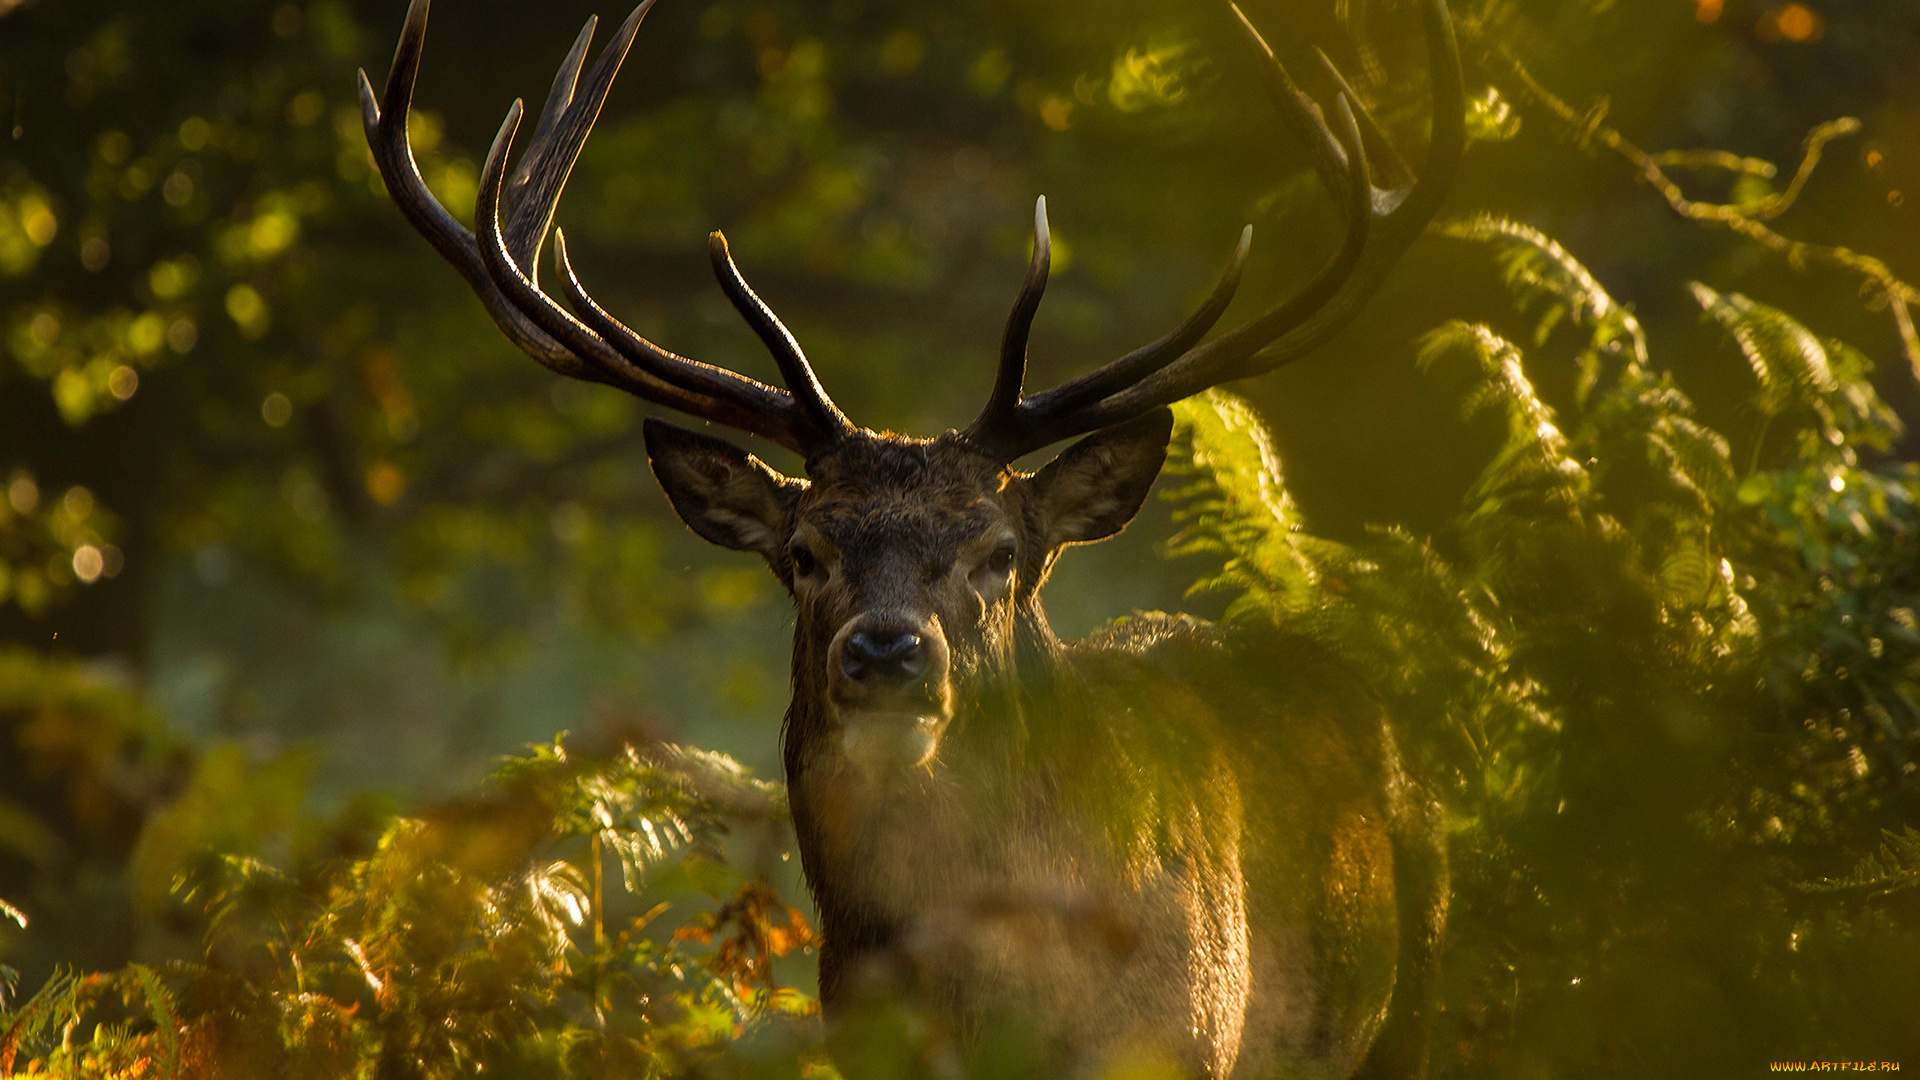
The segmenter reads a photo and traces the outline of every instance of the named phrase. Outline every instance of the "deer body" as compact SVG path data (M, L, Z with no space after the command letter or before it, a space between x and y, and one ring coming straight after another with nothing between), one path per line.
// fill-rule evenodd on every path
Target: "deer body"
M1070 684L1036 695L1027 712L1062 722L1054 733L1085 735L1057 757L962 745L925 773L886 790L863 784L827 756L790 745L790 792L824 932L821 992L829 1010L856 1007L861 993L919 992L946 1007L961 1034L1013 1022L1045 1042L1049 1060L1103 1065L1145 1058L1170 1062L1197 1076L1351 1074L1387 1016L1398 959L1390 804L1380 783L1379 732L1343 732L1310 747L1283 745L1301 734L1234 747L1224 743L1258 724L1351 722L1352 716L1286 717L1275 707L1233 717L1160 667L1189 641L1133 651L1131 642L1063 646L1053 678ZM1198 743L1178 765L1125 749L1129 735L1157 743L1149 726L1183 725ZM1205 667L1225 667L1226 647L1209 641Z
M1045 200L1036 206L1034 257L1003 337L997 380L982 415L965 429L923 440L858 428L833 404L789 331L746 283L718 232L709 249L722 289L775 356L785 390L678 356L641 337L595 302L575 275L553 217L561 191L651 0L636 9L588 72L591 19L562 66L518 166L507 166L523 107L515 102L487 158L470 232L432 196L413 161L406 125L426 34L429 0L412 0L384 94L361 75L361 101L372 155L403 214L467 280L508 339L550 369L775 442L804 456L806 477L785 477L729 442L650 419L643 425L650 463L678 514L704 539L762 557L796 602L792 698L783 747L794 825L822 921L821 994L833 1030L904 1000L925 1019L922 1064L945 1076L982 1054L1021 1075L1073 1077L1151 1061L1195 1078L1422 1076L1447 887L1435 807L1405 775L1381 706L1363 682L1311 642L1284 635L1221 631L1192 620L1146 615L1081 643L1062 643L1049 628L1038 593L1063 550L1114 535L1136 514L1166 458L1173 402L1223 381L1255 375L1309 354L1352 319L1440 206L1466 143L1460 70L1444 0L1420 0L1434 100L1432 142L1417 180L1330 62L1335 124L1297 86L1246 18L1231 6L1273 99L1345 220L1345 241L1300 292L1224 335L1207 337L1233 298L1252 236L1249 227L1213 295L1167 337L1035 396L1024 393L1028 338L1051 268ZM835 1057L851 1079L902 1075L843 1040ZM536 260L551 230L563 305L540 286ZM1012 467L1025 454L1084 435L1037 473Z
M1393 852L1396 834L1418 840L1424 820L1397 768L1381 714L1365 687L1307 641L1266 634L1237 640L1196 621L1149 615L1084 642L1062 643L1050 630L1037 594L1047 568L1045 512L1001 488L1005 518L1024 522L1033 547L996 619L977 618L978 594L920 570L948 565L971 531L995 529L993 465L936 476L954 448L879 442L856 453L857 490L834 493L830 468L815 475L820 501L880 543L840 555L840 587L818 597L801 590L784 755L796 831L822 920L821 993L831 1017L906 995L943 1018L956 1048L1012 1027L1055 1074L1144 1059L1174 1063L1190 1076L1351 1075L1388 1014L1400 953ZM949 655L939 749L924 761L864 762L849 752L848 727L821 644L872 611L944 634ZM923 547L901 567L851 565L860 558L899 552L877 520L910 530ZM1099 462L1105 470L1158 456L1149 450ZM1249 683L1247 669L1272 668L1276 677ZM871 462L876 454L906 459L889 470ZM881 474L900 478L896 491L872 483ZM681 478L662 472L671 493Z

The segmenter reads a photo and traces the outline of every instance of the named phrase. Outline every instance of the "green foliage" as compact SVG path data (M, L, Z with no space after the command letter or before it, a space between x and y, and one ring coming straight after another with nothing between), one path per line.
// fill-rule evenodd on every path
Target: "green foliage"
M666 746L582 761L558 741L504 762L485 798L425 816L392 818L371 851L357 857L309 859L287 869L238 854L212 855L184 880L183 896L205 910L209 924L201 960L76 978L62 974L0 1017L0 1074L41 1071L71 1077L191 1076L442 1077L480 1073L564 1077L680 1075L751 1034L758 1049L733 1058L738 1069L758 1060L784 1060L791 1076L811 1059L813 1000L775 978L774 961L813 945L809 924L763 881L726 863L723 843L741 830L777 837L784 824L784 793L721 756ZM667 922L660 917L687 904L687 892L715 903ZM624 873L612 893L602 883L608 860ZM664 886L675 899L650 902Z
M1586 269L1557 242L1533 227L1485 213L1468 220L1443 223L1438 229L1440 235L1494 245L1505 282L1522 311L1534 310L1539 320L1534 330L1534 344L1544 344L1563 320L1588 331L1591 337L1578 358L1580 373L1577 395L1583 407L1608 360L1639 367L1648 361L1646 332L1630 309L1615 302Z
M1394 703L1404 736L1455 810L1456 881L1438 1075L1523 1075L1548 1062L1559 1075L1606 1075L1625 1054L1709 1064L1700 1033L1716 1032L1716 1055L1734 1046L1785 1056L1838 1032L1884 1046L1920 990L1912 978L1920 937L1886 905L1911 894L1915 834L1892 827L1919 809L1920 659L1911 625L1920 582L1920 468L1862 461L1898 434L1858 352L1817 338L1781 311L1692 286L1753 366L1759 414L1793 430L1738 483L1726 439L1699 422L1670 374L1653 369L1639 325L1566 250L1533 229L1484 218L1454 234L1492 244L1520 307L1549 310L1540 341L1561 321L1589 329L1572 420L1563 420L1533 386L1522 350L1484 326L1452 322L1427 336L1419 361L1428 370L1464 359L1469 368L1468 413L1495 412L1504 434L1452 519L1429 541L1385 529L1350 547L1309 539L1273 465L1273 446L1242 404L1215 394L1178 409L1189 471L1173 554L1212 554L1224 568L1206 583L1234 592L1228 615L1318 635L1367 667ZM1631 1018L1569 1046L1562 1018L1571 1011ZM1858 993L1818 981L1827 970L1848 970ZM1890 830L1877 853L1857 853L1880 826ZM1824 997L1795 989L1813 979ZM1822 870L1856 857L1850 872Z
M1228 612L1235 617L1251 609L1280 608L1307 597L1314 585L1313 567L1301 549L1313 542L1300 531L1299 512L1284 488L1277 451L1254 410L1245 402L1214 389L1174 405L1180 422L1165 474L1186 482L1163 490L1163 497L1182 504L1174 517L1180 528L1165 545L1168 557L1213 556L1222 563L1219 573L1196 582L1194 589L1235 593Z
M1802 886L1806 891L1824 893L1851 893L1871 902L1885 902L1911 889L1920 888L1920 834L1910 825L1898 832L1886 829L1881 849L1862 858L1850 873L1838 878L1823 879Z

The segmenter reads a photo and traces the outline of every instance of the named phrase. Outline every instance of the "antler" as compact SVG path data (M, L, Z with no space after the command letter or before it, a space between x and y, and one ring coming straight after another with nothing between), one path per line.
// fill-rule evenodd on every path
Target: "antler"
M1319 57L1337 86L1339 132L1329 129L1319 106L1297 86L1269 46L1237 6L1230 5L1284 121L1305 140L1321 183L1344 208L1348 230L1342 246L1299 292L1234 331L1199 345L1233 298L1250 245L1251 225L1247 228L1219 285L1196 313L1166 337L1081 377L1029 398L1022 397L1028 331L1046 284L1049 248L1044 199L1037 210L1035 257L1008 328L994 390L983 413L962 435L1005 462L1069 437L1123 422L1223 382L1264 373L1310 353L1354 318L1435 214L1458 169L1465 147L1465 100L1459 57L1445 0L1424 0L1422 10L1433 102L1432 132L1424 170L1409 184L1408 171L1380 127L1323 52ZM1373 185L1368 155L1380 160L1399 186L1383 189Z
M535 264L564 186L652 0L639 4L603 51L582 86L579 78L598 20L589 18L558 73L524 156L509 178L505 163L524 108L515 100L489 154L474 215L478 235L465 229L430 192L413 157L408 136L408 116L424 45L430 0L412 0L383 96L378 97L363 70L358 82L368 143L387 188L407 219L464 277L507 338L533 358L561 375L618 387L645 400L760 436L809 457L842 438L852 427L824 392L793 337L741 277L719 232L711 236L711 255L723 289L773 353L789 390L777 389L730 371L673 354L634 332L594 302L572 271L562 233L555 231L555 257L562 288L578 316L557 304L539 288Z

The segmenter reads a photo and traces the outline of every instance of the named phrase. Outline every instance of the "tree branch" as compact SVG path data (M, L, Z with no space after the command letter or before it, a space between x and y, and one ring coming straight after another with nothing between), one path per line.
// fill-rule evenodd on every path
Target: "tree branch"
M1712 167L1769 177L1779 173L1773 164L1720 151L1672 151L1651 155L1604 122L1609 102L1604 97L1583 113L1539 83L1504 43L1492 37L1479 24L1464 20L1458 25L1462 40L1480 47L1482 63L1519 90L1511 96L1538 104L1572 132L1582 148L1596 142L1624 158L1643 181L1656 189L1680 218L1724 228L1780 254L1795 269L1803 270L1810 264L1823 264L1861 277L1863 292L1883 301L1890 310L1916 380L1920 380L1920 342L1909 307L1920 302L1920 291L1897 277L1883 260L1840 246L1819 245L1784 236L1766 224L1791 208L1820 159L1827 142L1857 133L1862 127L1856 118L1844 117L1818 125L1806 138L1802 162L1785 189L1751 205L1741 206L1694 200L1667 174L1666 167Z

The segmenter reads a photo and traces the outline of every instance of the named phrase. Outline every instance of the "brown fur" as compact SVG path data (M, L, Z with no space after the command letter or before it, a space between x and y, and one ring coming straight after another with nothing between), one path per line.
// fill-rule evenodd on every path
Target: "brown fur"
M1136 512L1163 460L1171 421L1164 412L1087 438L1035 476L1013 472L953 434L929 441L865 433L809 461L809 481L786 480L728 444L656 423L647 432L656 469L680 513L708 539L761 553L797 600L791 703L783 753L801 855L822 919L821 997L836 1024L904 997L933 1023L926 1054L963 1060L1014 1038L1032 1075L1082 1075L1122 1060L1159 1059L1194 1077L1338 1076L1424 1073L1428 990L1447 888L1431 805L1404 776L1380 704L1363 682L1310 641L1279 634L1235 634L1192 619L1145 614L1077 644L1051 632L1037 594L1062 547L1111 536ZM840 674L850 632L882 625L912 629L928 640L926 675L912 686L871 686ZM891 770L855 758L853 731L897 713L919 718L921 734ZM999 550L1013 553L1007 574L992 573ZM861 1059L844 1056L843 1072L861 1074Z

